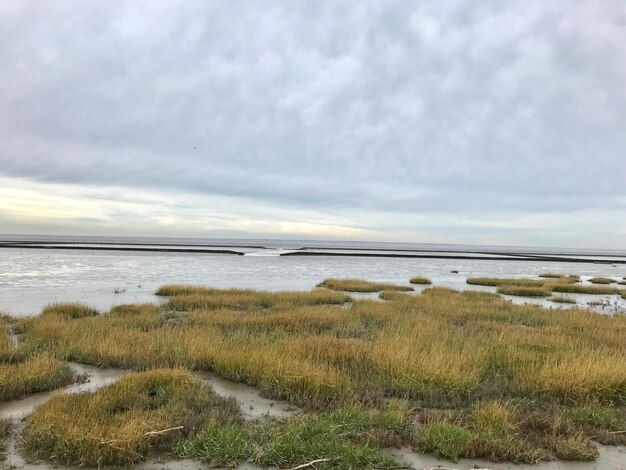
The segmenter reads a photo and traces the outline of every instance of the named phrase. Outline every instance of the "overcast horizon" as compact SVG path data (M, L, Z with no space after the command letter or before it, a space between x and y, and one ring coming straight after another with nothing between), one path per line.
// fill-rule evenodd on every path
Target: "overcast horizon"
M140 1L116 4L91 0L47 2L28 0L0 4L0 234L277 238L626 249L626 3L619 1L439 2L364 2Z

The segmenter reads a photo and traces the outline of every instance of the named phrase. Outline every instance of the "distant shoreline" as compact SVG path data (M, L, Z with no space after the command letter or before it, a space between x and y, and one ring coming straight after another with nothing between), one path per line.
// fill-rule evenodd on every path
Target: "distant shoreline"
M356 257L374 257L397 258L447 259L476 260L511 261L539 261L554 262L577 263L610 264L626 264L626 260L618 260L612 259L602 260L598 260L578 258L566 258L517 254L510 254L510 256L469 256L461 254L457 256L451 255L406 254L394 253L348 253L330 252L299 251L281 254L280 256L333 256Z
M626 258L618 259L600 255L579 255L582 256L593 256L597 259L591 259L574 256L525 253L511 252L489 252L453 250L405 249L389 248L369 249L352 247L330 248L304 246L276 254L281 257L307 256L324 257L356 257L422 259L476 260L487 261L521 261L608 264L626 264ZM260 245L220 245L168 243L163 246L155 243L119 242L93 243L75 241L61 242L15 241L0 241L0 248L54 250L112 251L129 252L144 252L218 254L243 256L247 254L253 254L276 251L277 250ZM249 253L229 248L237 248L257 250Z
M245 253L233 250L203 249L168 248L134 247L110 246L84 247L81 246L63 245L10 244L0 243L0 248L36 249L78 250L91 251L115 251L138 252L157 252L180 253L222 254L237 255L243 256Z

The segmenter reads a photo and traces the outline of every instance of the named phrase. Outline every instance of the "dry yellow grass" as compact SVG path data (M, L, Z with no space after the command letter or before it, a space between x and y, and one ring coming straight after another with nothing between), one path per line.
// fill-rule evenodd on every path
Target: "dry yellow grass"
M30 351L49 351L61 357L94 364L142 369L158 366L184 366L195 369L214 370L229 378L258 386L274 397L284 398L305 406L322 408L344 400L375 400L383 396L416 397L430 404L459 404L494 395L500 397L537 396L553 400L574 401L596 396L604 402L626 403L626 351L622 340L626 332L626 319L622 316L606 317L575 308L553 312L539 307L514 305L493 294L474 292L461 293L441 288L428 288L419 296L385 292L388 302L356 301L343 308L335 305L305 305L319 293L259 293L226 291L205 295L211 302L177 304L175 314L152 307L141 307L147 312L133 315L112 314L75 319L47 315L28 321L23 346Z
M73 371L63 362L46 354L44 354L16 364L0 364L0 401L6 401L24 397L33 393L51 390L67 385L74 381L76 377Z
M33 354L29 354L17 345L10 336L9 331L16 327L16 320L5 316L0 318L0 401L6 401L21 398L30 394L55 389L73 382L76 378L74 372L62 361L46 353L40 354L35 350Z
M326 305L341 304L352 300L348 295L323 289L318 289L308 292L268 292L264 291L232 289L222 290L211 289L204 292L188 293L183 289L179 294L171 296L167 304L169 309L180 311L220 309L229 308L237 310L246 309L267 309L283 306Z
M502 285L497 288L497 293L505 295L517 296L534 297L547 297L551 295L551 291L545 288L541 287L529 287L510 285Z
M83 466L125 466L134 464L156 450L169 450L181 437L199 429L211 419L229 419L237 422L239 410L235 403L220 398L194 378L189 372L181 369L157 370L127 375L118 382L94 393L57 395L36 410L28 419L23 433L25 449L35 458L50 458L63 464Z
M352 292L379 292L384 290L387 291L412 291L413 287L376 282L372 282L358 279L336 279L328 278L318 285L318 287L323 287L334 290Z
M413 439L408 412L412 405L428 408L446 407L447 411L428 410L420 414L439 413L437 420L425 419L413 445L453 458L465 456L524 462L557 456L582 460L595 458L595 449L587 441L591 434L608 443L622 442L608 432L622 427L621 411L626 408L626 315L605 316L576 308L555 311L532 305L515 305L496 294L428 287L419 295L403 292L381 292L384 301L351 300L343 293L324 290L278 293L238 290L190 290L169 287L172 296L161 308L154 305L123 305L99 316L44 315L26 320L20 349L24 355L51 354L61 359L141 370L157 367L179 367L214 371L229 379L254 385L271 397L280 398L313 410L338 410L282 424L269 433L233 423L211 424L176 447L181 456L200 456L217 465L231 465L263 455L262 463L282 462L293 466L327 446L327 431L353 429L356 440L364 426L360 417L344 411L356 407L382 407L391 399L407 403L401 419L385 424L385 429L401 429L402 445ZM47 451L40 456L75 464L109 463L126 465L146 456L152 443L141 436L150 430L171 425L170 414L133 408L145 401L136 384L112 395L127 396L122 417L106 412L106 406L92 404L89 398L55 399L30 421L26 443L34 454L39 444ZM373 448L365 458L364 448L340 443L344 469L384 463ZM111 442L125 451L121 453L109 446ZM558 285L572 285L566 282L543 281ZM280 446L280 457L273 453L274 446ZM86 422L95 423L86 434ZM537 288L521 284L516 289Z

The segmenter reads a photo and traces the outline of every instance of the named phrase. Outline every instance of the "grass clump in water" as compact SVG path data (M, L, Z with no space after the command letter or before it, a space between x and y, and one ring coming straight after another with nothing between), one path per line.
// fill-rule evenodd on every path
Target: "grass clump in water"
M81 303L55 303L44 307L41 315L58 315L70 319L75 319L100 315L99 312L93 308Z
M576 282L580 281L580 276L573 274L565 274L550 272L544 272L539 275L539 277L549 279L555 279L568 282Z
M549 300L556 303L567 304L575 304L577 303L575 299L570 297L564 296L554 296L549 299Z
M617 282L616 280L610 278L604 277L594 277L589 280L592 284L597 284L608 285Z
M219 290L217 289L202 286L186 285L171 284L162 286L157 290L155 294L161 296L168 296L168 297L180 295L207 294L211 294Z
M76 380L76 376L72 369L65 363L45 353L42 355L30 358L16 364L0 364L0 401L6 401L24 397L34 393L52 390L69 384Z
M409 282L412 284L418 284L427 285L432 284L432 281L428 278L420 276L416 276L411 278Z
M474 285L480 285L496 287L503 286L529 287L536 288L543 288L547 281L521 278L475 278L471 277L466 280L467 284Z
M594 294L597 295L612 295L620 292L616 289L608 286L596 285L565 284L557 284L551 287L552 292L569 293Z
M404 286L377 282L373 282L357 279L336 279L328 278L318 285L318 287L324 287L328 289L341 291L354 292L379 292L384 290L387 291L411 291L414 289L409 286Z
M497 288L497 292L500 294L515 296L534 297L547 297L551 295L551 292L547 289L539 287L529 287L509 285L502 285Z
M352 301L349 295L322 289L317 289L307 292L271 292L251 290L229 289L225 290L214 290L200 294L183 294L172 296L166 305L169 309L177 311L226 309L243 310L252 310L322 305L337 305Z
M143 460L154 450L166 451L171 449L181 438L201 428L209 419L237 421L239 411L236 403L220 398L182 369L161 369L127 375L118 382L93 393L68 394L55 396L34 411L27 421L23 433L25 450L33 457L40 459L50 459L66 465L87 466L128 466Z

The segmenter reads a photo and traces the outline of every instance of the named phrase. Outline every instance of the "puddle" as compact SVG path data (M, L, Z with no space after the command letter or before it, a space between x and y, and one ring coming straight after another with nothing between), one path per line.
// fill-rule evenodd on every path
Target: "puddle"
M608 446L598 445L599 455L596 461L590 462L577 462L555 461L543 462L536 464L493 463L485 460L477 459L461 459L455 463L439 459L431 455L419 453L407 448L397 449L386 449L385 453L416 469L438 470L472 470L477 469L504 470L626 470L626 446Z
M243 417L248 420L255 419L267 416L279 418L291 416L301 410L285 402L268 399L261 396L259 391L254 387L243 384L233 382L225 379L215 374L206 372L202 372L196 374L203 382L210 385L217 394L223 397L235 397L239 404Z

